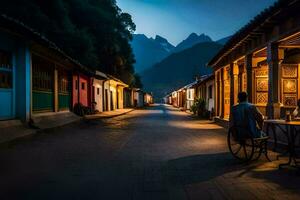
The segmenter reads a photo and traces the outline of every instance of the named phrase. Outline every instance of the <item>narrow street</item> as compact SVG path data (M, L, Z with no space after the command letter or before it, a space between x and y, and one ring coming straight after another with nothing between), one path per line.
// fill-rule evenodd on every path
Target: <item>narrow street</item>
M224 129L210 122L193 119L190 115L169 106L156 105L143 110L136 110L125 115L109 119L77 123L45 132L33 137L0 147L0 200L23 199L100 199L107 200L114 199L123 200L132 199L136 200L187 199L299 199L300 177L294 175L298 171L288 170L278 170L276 162L270 163L263 159L248 166L238 163L228 152L226 141L226 133Z

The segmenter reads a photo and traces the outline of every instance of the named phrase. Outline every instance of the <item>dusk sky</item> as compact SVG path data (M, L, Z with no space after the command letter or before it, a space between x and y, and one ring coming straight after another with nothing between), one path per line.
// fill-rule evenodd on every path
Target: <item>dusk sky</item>
M273 4L276 0L195 0L117 0L118 5L123 11L131 14L137 27L136 33L143 33L149 37L153 37L158 34L168 39L171 43L175 45L187 37L190 33L194 32L199 34L204 33L208 35L215 40L228 36L234 33L245 24L263 10Z

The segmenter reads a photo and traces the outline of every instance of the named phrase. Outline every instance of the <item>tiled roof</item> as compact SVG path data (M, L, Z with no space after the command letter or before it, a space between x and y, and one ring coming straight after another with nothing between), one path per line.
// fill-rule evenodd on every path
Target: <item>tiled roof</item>
M27 25L20 21L10 17L4 14L0 14L0 26L4 26L11 31L15 32L16 34L20 34L20 33L24 34L23 36L27 37L44 46L55 51L57 53L73 63L82 70L88 73L94 74L94 72L87 67L83 65L78 61L74 59L68 55L53 42L48 39L43 35L33 29Z
M267 8L255 17L247 24L234 34L228 41L224 46L211 60L208 64L209 66L213 66L217 62L220 57L230 50L238 43L243 39L252 31L259 27L259 26L265 22L274 15L281 11L282 9L291 5L299 1L300 0L278 0L278 1L268 8Z

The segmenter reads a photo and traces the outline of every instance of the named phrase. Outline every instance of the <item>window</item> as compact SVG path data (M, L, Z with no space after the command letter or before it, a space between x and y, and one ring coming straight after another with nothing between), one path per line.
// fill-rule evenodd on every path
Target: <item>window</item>
M212 89L212 85L211 84L208 88L208 95L209 99L212 99L212 93L213 93Z
M9 89L7 88L12 88L12 81L11 72L1 71L0 72L0 88L4 88Z
M100 93L100 88L97 88L97 95L101 94Z
M3 51L0 50L0 68L2 68L10 70L12 69L12 55L10 53Z
M59 92L62 93L68 93L69 91L69 86L68 75L66 71L61 71L63 70L59 71L59 77L58 75L59 83Z
M11 61L12 59L11 54L7 53L9 52L0 51L0 88L4 88L9 89L7 88L12 88L12 66Z
M32 59L32 78L33 90L40 91L46 91L48 92L53 90L53 81L54 75L53 77L54 64L47 61L39 57L34 55Z
M85 83L83 81L81 84L81 89L84 90L85 90Z

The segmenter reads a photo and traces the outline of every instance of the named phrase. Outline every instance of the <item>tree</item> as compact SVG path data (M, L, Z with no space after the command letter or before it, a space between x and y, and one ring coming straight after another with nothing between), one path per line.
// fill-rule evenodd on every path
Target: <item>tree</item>
M131 86L132 87L139 88L143 88L143 86L140 76L138 74L134 74L134 80Z

